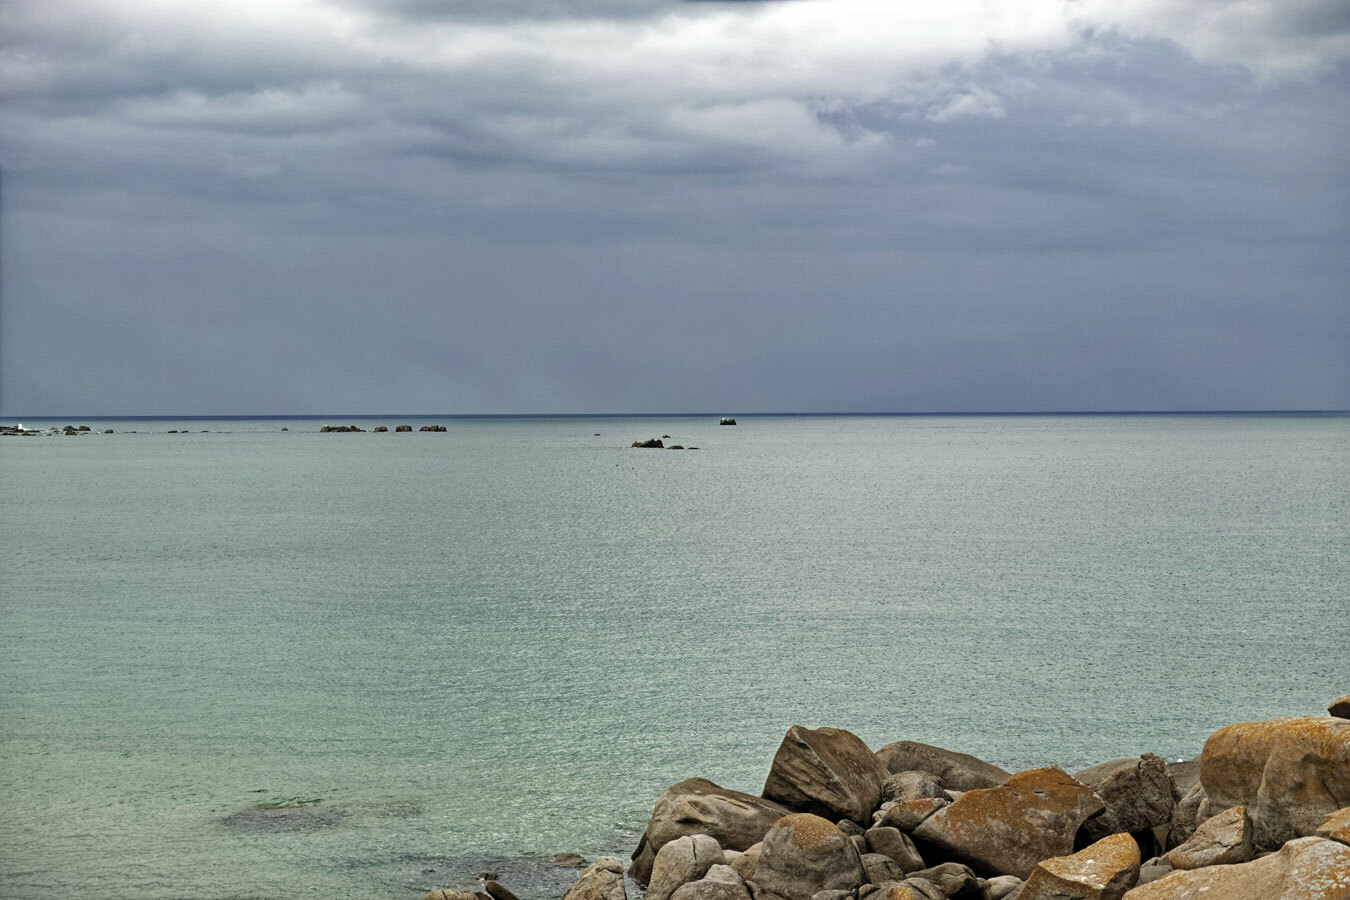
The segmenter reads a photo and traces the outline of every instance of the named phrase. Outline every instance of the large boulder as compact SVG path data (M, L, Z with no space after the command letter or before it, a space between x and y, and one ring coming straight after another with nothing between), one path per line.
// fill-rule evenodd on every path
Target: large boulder
M1246 863L1174 872L1158 880L1135 888L1126 893L1125 900L1350 900L1350 847L1320 838L1310 837L1290 841L1277 852Z
M624 885L623 866L621 859L611 856L603 856L598 858L579 875L578 879L564 895L563 900L626 900L626 890Z
M1034 868L1018 896L1018 900L1121 900L1126 891L1135 886L1138 879L1141 861L1138 844L1129 834L1119 833L1105 838L1074 854L1042 860Z
M716 840L704 834L689 836L682 836L662 846L654 861L646 894L647 900L668 900L675 891L687 883L700 880L713 866L724 863L723 850Z
M683 884L672 896L671 900L751 900L749 891L745 883L738 873L729 866L717 865L710 868L701 880Z
M1166 862L1175 870L1189 870L1214 865L1223 865L1247 862L1253 858L1253 828L1251 820L1244 807L1238 806L1224 811L1210 818L1200 825L1186 842L1168 852L1165 857Z
M998 787L965 792L958 799L920 823L912 832L926 858L932 858L923 845L935 847L938 859L945 855L990 874L1011 874L1025 879L1040 860L1073 852L1076 833L1086 820L1106 809L1102 800L1088 788L1055 766L1016 773Z
M1091 843L1116 833L1139 833L1170 822L1173 810L1179 798L1175 785L1164 761L1153 753L1146 753L1137 758L1118 760L1098 765L1074 774L1075 779L1093 790L1106 803L1106 812L1083 825L1083 837Z
M1329 814L1316 831L1317 836L1337 841L1343 844L1350 845L1350 806Z
M1201 758L1201 781L1207 794L1210 811L1245 805L1253 820L1256 850L1275 850L1292 838L1311 835L1329 813L1350 804L1350 720L1327 717L1296 717L1231 725L1214 732L1206 742Z
M825 819L808 813L787 815L776 822L765 836L751 885L757 900L762 900L766 894L790 900L809 900L816 892L830 890L855 890L865 882L866 874L856 846L837 826Z
M744 851L759 842L774 822L788 814L789 810L777 803L755 796L723 788L706 779L692 778L672 786L658 797L646 829L633 855L629 875L640 884L647 885L656 855L667 842L686 835L705 834L713 838L725 849Z
M787 732L775 756L762 793L764 798L831 819L843 817L861 824L871 824L872 813L880 803L881 785L887 776L886 769L861 739L846 730L831 728L809 729L794 724Z
M937 777L946 789L964 791L994 787L1003 783L1010 775L1005 770L972 756L912 741L899 741L887 745L876 752L876 756L889 772L896 774L909 771L921 771Z

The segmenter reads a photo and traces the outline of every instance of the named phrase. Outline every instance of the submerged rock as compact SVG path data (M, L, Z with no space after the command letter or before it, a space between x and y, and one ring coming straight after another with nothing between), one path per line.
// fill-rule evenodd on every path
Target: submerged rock
M259 831L285 831L330 828L341 824L349 815L343 808L328 806L318 801L300 801L292 805L263 805L250 807L224 817L220 821L222 825L235 829Z

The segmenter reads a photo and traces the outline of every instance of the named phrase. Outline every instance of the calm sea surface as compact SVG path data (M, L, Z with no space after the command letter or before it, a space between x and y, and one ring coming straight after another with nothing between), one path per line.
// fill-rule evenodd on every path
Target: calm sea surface
M628 853L660 789L693 774L757 793L785 728L794 723L848 727L874 746L909 738L974 753L1011 769L1052 762L1071 768L1145 751L1190 758L1214 728L1233 721L1319 711L1350 686L1350 417L1166 416L1152 417L744 418L732 429L705 418L446 419L447 433L391 433L400 420L328 420L390 426L391 434L319 434L316 420L76 421L116 435L0 439L0 896L45 899L92 891L105 898L414 898L492 867L526 897L557 896L569 879L520 858L563 851ZM631 440L666 434L700 451L630 450ZM275 819L258 818L251 807L320 799Z

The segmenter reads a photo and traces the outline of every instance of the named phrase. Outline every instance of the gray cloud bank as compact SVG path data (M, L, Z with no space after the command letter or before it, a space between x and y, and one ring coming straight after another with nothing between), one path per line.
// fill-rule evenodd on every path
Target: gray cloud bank
M1350 206L1347 202L1350 6L1309 0L1039 0L929 4L843 0L666 3L661 0L253 0L234 4L10 0L0 12L0 165L4 165L0 315L0 411L7 415L181 413L1195 409L1350 408Z

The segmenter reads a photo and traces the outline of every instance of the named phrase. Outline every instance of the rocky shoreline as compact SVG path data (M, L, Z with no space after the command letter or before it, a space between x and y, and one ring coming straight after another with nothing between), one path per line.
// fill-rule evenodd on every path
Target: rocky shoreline
M1350 694L1331 703L1328 714L1232 724L1213 733L1195 760L1168 764L1154 754L1108 762L1071 774L1054 766L1011 773L971 756L911 741L894 742L873 752L857 736L840 729L791 726L776 753L760 797L731 790L697 777L673 785L660 795L626 872L651 900L1350 900L1350 700ZM563 900L629 900L621 858L601 857L584 869ZM423 900L516 900L509 890L492 880L484 893L433 890Z

